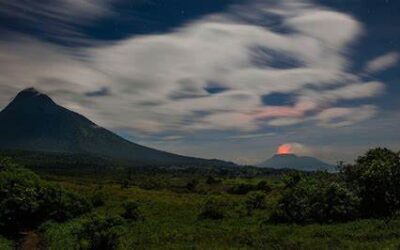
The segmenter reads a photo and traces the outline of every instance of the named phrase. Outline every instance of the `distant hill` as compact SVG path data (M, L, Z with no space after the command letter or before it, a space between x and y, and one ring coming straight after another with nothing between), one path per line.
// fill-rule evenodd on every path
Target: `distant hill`
M293 169L303 171L313 171L320 170L335 171L335 166L326 163L318 159L312 157L304 156L298 156L294 154L277 154L257 166L265 168L284 169Z
M235 164L218 160L208 160L197 158L178 155L150 148L136 144L122 138L108 130L101 127L92 122L83 116L58 105L48 96L39 92L33 88L22 90L5 109L0 112L0 150L17 150L50 153L64 153L82 155L89 155L98 156L108 160L112 160L128 162L135 165L168 166L172 165L179 166L233 166Z

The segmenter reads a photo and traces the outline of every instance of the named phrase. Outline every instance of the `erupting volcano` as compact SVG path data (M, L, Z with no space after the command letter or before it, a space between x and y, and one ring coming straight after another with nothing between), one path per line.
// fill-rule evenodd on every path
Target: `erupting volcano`
M304 171L313 171L320 170L335 171L335 166L326 163L318 159L312 157L306 156L300 156L294 155L295 151L297 152L302 151L298 148L302 145L300 144L296 144L286 143L279 146L275 155L269 159L259 164L260 167L280 169L292 169Z

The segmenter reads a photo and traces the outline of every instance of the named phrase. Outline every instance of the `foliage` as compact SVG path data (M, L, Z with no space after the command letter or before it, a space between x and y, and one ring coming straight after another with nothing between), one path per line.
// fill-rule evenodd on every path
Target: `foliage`
M99 207L104 205L105 203L106 197L107 199L107 194L102 190L96 190L91 196L90 198L91 202L94 207Z
M269 193L268 192L272 191L272 189L265 180L263 180L259 182L256 186L256 190L265 192Z
M59 186L51 184L41 180L38 176L31 171L18 167L8 165L0 171L0 229L9 233L14 233L22 228L35 226L48 219L53 219L61 221L69 219L86 212L91 209L91 205L86 199L79 195L65 190Z
M297 172L291 172L286 174L283 179L283 182L285 186L285 188L292 188L296 186L301 180L303 176L301 172L295 171Z
M373 217L392 216L400 207L400 155L384 148L371 149L364 155L359 157L353 165L341 166L341 175L352 188L357 191L362 200L361 205L362 214L366 217Z
M248 194L246 199L245 202L246 207L248 210L259 209L265 209L266 207L266 196L264 192L259 191L255 191Z
M210 185L219 184L222 182L221 180L216 178L212 176L208 176L206 180L206 184Z
M133 220L135 221L141 219L142 217L139 210L139 205L136 201L130 200L128 200L123 203L124 212L122 215L122 217L129 220Z
M283 176L279 173L249 168L236 168L232 170L222 169L134 168L129 178L130 188L121 190L121 180L127 179L126 168L122 171L96 173L82 170L77 171L51 172L40 171L41 177L38 181L40 197L51 197L46 199L38 198L40 213L35 213L35 224L51 219L40 226L41 241L45 249L136 249L145 246L150 249L222 249L227 248L242 249L397 249L400 245L400 218L393 217L389 222L381 219L368 219L363 202L360 174L364 172L353 169L342 169L341 174L292 172ZM65 192L77 194L81 197L89 197L93 204L99 195L99 201L104 201L103 194L108 194L106 201L103 205L92 210L91 214L79 215L70 220L55 220L53 207L58 207L63 211L63 202L57 202L47 210L43 210L42 200L60 200L60 192L64 193L61 200L72 200L66 197ZM225 192L231 188L243 185L251 190L244 195ZM198 184L193 192L188 192L187 185L193 180L197 180ZM0 237L0 249L7 249L11 242ZM146 219L132 222L136 212ZM43 211L51 211L46 217ZM42 192L45 188L51 191ZM218 183L212 184L216 179ZM270 220L264 220L269 216Z
M80 247L84 249L117 249L118 245L118 241L123 233L123 229L124 221L121 217L117 216L100 216L96 214L93 214L86 219L82 224L82 228L76 233L78 235L80 242Z
M223 219L225 216L226 209L228 205L227 202L222 199L218 197L211 196L206 200L203 206L202 211L199 216L199 219L209 219L216 220Z
M244 184L242 183L238 185L236 185L228 189L227 192L231 194L245 195L246 194L253 191L259 191L270 192L271 190L266 181L262 180L264 181L261 181L257 184L256 185L252 184Z
M186 185L187 190L193 192L195 191L199 183L200 182L196 179L193 179L189 181Z
M285 190L278 204L278 207L271 216L270 220L276 222L292 222L299 223L322 222L339 222L352 220L359 217L359 207L360 199L346 187L343 183L335 182L328 182L325 178L315 180L315 176L314 179L304 178L297 183L294 187Z
M14 249L12 242L6 239L1 236L0 237L0 249L5 250L10 250Z

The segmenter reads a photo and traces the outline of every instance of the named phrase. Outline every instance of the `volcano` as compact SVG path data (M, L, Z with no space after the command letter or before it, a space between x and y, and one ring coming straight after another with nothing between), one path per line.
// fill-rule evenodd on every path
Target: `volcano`
M294 154L288 154L275 154L274 156L258 165L260 167L266 168L283 169L291 169L303 171L309 171L326 170L331 172L336 170L335 166L331 165L320 160L316 158L307 156L298 156Z
M129 141L122 138L108 130L97 125L83 116L58 105L48 96L32 88L21 91L17 95L5 109L0 112L0 150L19 150L32 152L80 154L100 156L109 160L116 160L123 161L138 165L185 166L231 166L235 164L217 160L208 160L197 158L178 155L146 147Z

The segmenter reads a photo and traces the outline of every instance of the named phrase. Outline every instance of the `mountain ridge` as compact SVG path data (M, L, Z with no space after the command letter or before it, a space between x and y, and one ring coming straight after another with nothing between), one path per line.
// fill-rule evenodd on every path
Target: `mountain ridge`
M180 155L154 149L131 142L96 124L85 117L75 112L65 108L57 104L48 96L33 88L29 88L21 91L16 96L0 113L0 149L13 150L22 150L40 152L88 154L112 158L112 159L128 161L136 164L151 165L204 165L213 164L226 166L229 165L233 166L233 163L212 159L204 159Z

